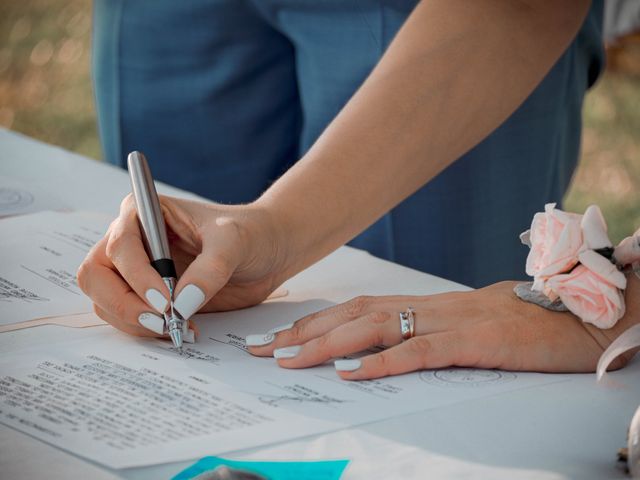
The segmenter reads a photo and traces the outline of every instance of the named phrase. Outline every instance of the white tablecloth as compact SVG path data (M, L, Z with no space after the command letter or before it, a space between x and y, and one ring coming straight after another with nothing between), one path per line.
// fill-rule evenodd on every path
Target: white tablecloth
M625 445L628 424L640 401L640 362L636 360L625 369L612 375L627 386L614 390L596 386L594 374L572 375L569 381L512 392L472 402L467 402L327 434L229 455L234 458L272 459L312 459L349 458L351 462L344 479L399 478L568 478L597 479L623 477L615 462L617 449ZM0 176L8 176L50 191L70 207L116 214L120 201L130 189L128 176L119 169L40 143L6 130L0 130ZM193 462L119 471L108 471L0 424L0 478L12 479L25 478L90 478L94 480L117 478L146 479L169 478ZM360 271L344 271L345 284L329 285L323 277L304 276L293 282L299 292L305 289L335 301L341 301L360 294L420 293L442 291L457 287L453 283L367 256ZM63 327L46 326L0 334L0 350L28 345L33 335L46 336L52 343L63 334ZM335 254L344 258L367 254L344 247ZM162 185L160 193L190 197L195 196ZM368 272L382 269L386 272L382 279L373 277ZM335 272L342 262L329 259Z

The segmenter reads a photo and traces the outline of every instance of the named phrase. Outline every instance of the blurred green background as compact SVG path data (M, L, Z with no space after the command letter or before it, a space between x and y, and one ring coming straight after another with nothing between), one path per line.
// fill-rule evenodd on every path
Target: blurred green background
M90 77L91 0L28 0L18 1L0 0L0 125L96 159L101 158ZM640 39L636 36L630 38L611 52L607 71L588 95L584 110L584 130L581 162L565 202L565 209L582 213L590 203L600 204L608 221L612 240L618 241L640 226Z

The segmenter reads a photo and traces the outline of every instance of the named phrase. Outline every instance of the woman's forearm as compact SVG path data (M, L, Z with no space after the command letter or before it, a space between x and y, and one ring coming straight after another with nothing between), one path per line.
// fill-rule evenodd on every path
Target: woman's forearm
M287 259L283 268L285 277L294 274L352 238L431 179L493 131L525 100L574 38L588 10L589 0L537 0L525 1L503 0L425 0L418 5L369 77L304 157L268 190L255 204L272 212L287 238Z

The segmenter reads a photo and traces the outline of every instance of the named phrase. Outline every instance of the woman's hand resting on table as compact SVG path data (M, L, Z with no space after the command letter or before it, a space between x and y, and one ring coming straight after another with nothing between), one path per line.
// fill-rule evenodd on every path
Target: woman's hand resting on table
M284 246L275 240L277 234L266 213L247 206L224 206L165 197L159 197L168 231L171 251L180 278L176 287L175 308L187 319L198 311L228 310L241 308L261 303L282 281L274 274L280 271L278 248ZM164 322L159 316L168 306L169 292L159 275L151 266L143 245L133 198L129 196L123 200L118 218L111 224L105 237L95 245L79 269L78 276L79 285L94 303L94 309L99 317L126 333L142 336L160 336ZM158 325L155 332L148 328Z
M381 345L391 348L356 359L336 361L336 370L343 379L353 380L370 379L425 369L458 366L544 372L594 372L600 356L612 341L632 324L638 322L640 314L640 281L634 277L629 280L627 292L627 314L613 329L601 330L583 322L571 313L554 312L518 299L513 292L516 282L502 282L476 291L447 293L429 296L360 297L300 319L291 327L273 334L253 335L246 339L251 353L260 356L275 356L280 366L287 368L306 368ZM414 308L415 336L402 343L399 315L409 307ZM618 357L612 368L621 368L629 357Z

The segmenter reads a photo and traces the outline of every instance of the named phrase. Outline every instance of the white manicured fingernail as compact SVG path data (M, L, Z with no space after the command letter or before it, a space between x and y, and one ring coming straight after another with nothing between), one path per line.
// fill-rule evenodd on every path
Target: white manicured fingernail
M287 330L293 327L294 325L294 323L289 323L287 324L281 325L269 330L268 333L272 333L275 334L285 330Z
M301 346L290 346L286 347L280 348L274 350L273 354L274 358L279 359L287 359L296 357L301 349Z
M164 333L165 320L157 315L152 313L146 312L139 315L138 321L143 327L156 333L160 335Z
M188 319L197 311L204 301L205 296L202 290L192 283L183 288L177 297L174 302L174 308L182 315L185 320Z
M164 313L166 309L168 303L166 299L161 292L155 289L151 288L145 292L145 296L150 305L160 313Z
M194 330L190 329L183 335L183 341L187 343L195 343L195 334Z
M361 360L355 359L349 359L345 360L336 360L334 363L335 369L338 371L344 371L349 372L354 371L360 368L362 364Z
M270 329L266 334L255 334L249 335L245 338L245 342L247 346L264 346L270 344L274 339L276 334L282 331L287 330L293 327L294 323L289 323Z
M262 346L270 344L274 340L275 336L274 334L269 332L265 334L255 334L249 335L245 338L245 342L247 346Z

